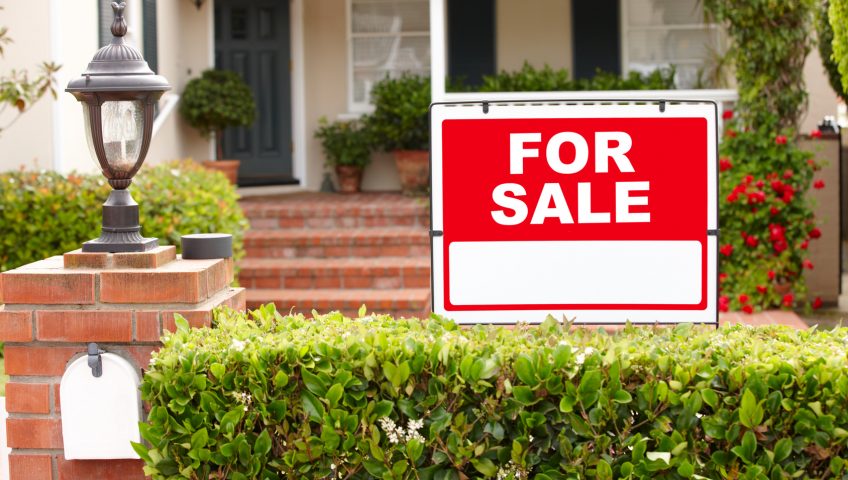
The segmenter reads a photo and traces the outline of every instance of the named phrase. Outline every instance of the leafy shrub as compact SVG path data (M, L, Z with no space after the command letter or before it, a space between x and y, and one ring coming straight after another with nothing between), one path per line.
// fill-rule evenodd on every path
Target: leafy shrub
M646 75L630 71L626 77L598 70L593 78L572 80L567 69L554 70L547 64L541 69L537 69L525 61L522 69L512 72L503 71L495 75L483 76L483 84L478 90L484 92L559 91L612 90L642 90L647 89L662 90L675 88L674 81L675 69L658 69Z
M493 478L549 480L579 478L704 479L845 478L845 446L848 435L848 377L845 353L848 329L797 331L782 327L728 327L717 330L683 325L673 328L628 328L616 334L566 328L551 319L537 327L518 326L515 330L481 326L464 330L447 320L395 320L381 315L349 320L340 315L282 316L269 305L249 315L229 311L217 312L217 328L189 330L186 321L178 318L178 332L164 338L164 348L154 355L140 389L151 410L141 429L148 446L134 445L152 478L249 478L448 479Z
M54 172L13 171L0 174L0 272L79 248L83 242L99 236L102 216L102 205L111 189L101 175L82 175L72 174L66 177ZM232 233L234 237L234 253L239 257L243 254L242 239L247 222L237 203L237 196L234 189L222 174L209 171L190 161L184 161L143 168L129 189L140 206L142 235L159 237L160 245L173 244L179 248L180 235L191 233L218 232Z
M806 197L817 165L811 154L800 150L796 145L799 120L805 111L807 95L803 79L803 65L810 50L815 0L776 2L769 0L706 0L703 5L718 21L723 21L732 39L732 46L727 55L733 62L739 96L734 118L728 122L725 137L720 147L720 206L722 289L719 308L749 311L777 306L790 308L803 301L806 290L802 269L813 267L806 258L809 240L818 234L812 209Z
M832 43L833 57L840 75L843 90L848 91L848 1L844 0L830 0L827 12L832 32Z
M841 75L839 71L837 63L833 57L833 30L831 26L828 13L829 5L829 0L822 0L816 12L815 20L819 51L823 66L828 76L828 79L832 88L843 101L848 100L848 93L842 83Z
M180 103L180 113L191 126L207 137L215 132L218 154L218 159L222 159L222 133L228 127L246 127L253 124L256 113L255 101L251 89L237 73L232 71L208 69L202 72L201 76L190 80L185 86Z
M397 78L388 77L375 84L371 91L371 98L375 108L374 112L365 118L365 125L373 134L377 147L385 151L402 150L428 150L430 145L429 106L431 102L430 78L407 73Z
M373 140L369 130L362 122L354 121L336 121L331 123L323 116L319 121L319 127L315 133L315 137L321 141L327 164L331 166L354 166L365 167L371 162L371 149Z

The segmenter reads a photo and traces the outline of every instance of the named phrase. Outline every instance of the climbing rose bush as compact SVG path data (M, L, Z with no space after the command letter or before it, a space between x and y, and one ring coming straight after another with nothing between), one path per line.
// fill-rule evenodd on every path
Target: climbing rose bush
M798 149L790 131L779 130L773 123L755 130L741 127L729 113L726 117L726 127L720 149L720 244L719 307L722 311L739 310L749 313L759 310L778 307L788 309L806 305L806 288L803 272L815 268L808 258L809 244L822 235L816 225L811 202L806 195L809 188L824 188L824 180L813 180L821 166L811 153ZM820 300L813 300L813 306L820 306ZM820 136L820 132L814 132L813 137Z
M845 478L846 441L848 437L848 329L798 331L784 327L628 327L616 334L574 328L550 318L540 326L462 328L444 318L400 319L360 312L361 319L348 319L339 314L281 315L270 305L248 314L229 311L216 313L216 327L193 330L179 317L177 332L165 336L163 349L154 354L140 390L151 411L141 430L147 445L134 445L145 464L145 473L156 479L346 479L451 480L493 478L508 480L623 479L725 479Z

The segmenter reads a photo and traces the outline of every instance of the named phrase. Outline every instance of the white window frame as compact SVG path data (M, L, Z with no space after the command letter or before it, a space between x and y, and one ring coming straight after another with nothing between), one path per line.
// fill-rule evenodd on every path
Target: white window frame
M627 75L630 70L629 66L630 62L628 46L628 38L630 31L660 31L687 30L691 31L698 30L718 32L718 48L725 51L721 25L716 23L677 24L669 25L647 25L634 28L630 28L628 21L629 16L630 0L619 0L620 30L620 34L621 70L623 75ZM684 59L663 59L670 64L681 65L704 65L706 59L694 58L686 58ZM700 5L700 0L696 0L696 6Z
M433 29L432 20L429 32L418 31L391 33L354 33L352 24L353 18L352 7L354 0L346 0L346 25L347 59L346 71L347 77L347 101L349 113L357 114L372 113L375 107L369 102L357 102L354 98L354 40L357 38L401 37L412 37L429 38L431 46L431 59L429 67L432 73L432 33ZM367 3L388 3L392 0L355 0Z

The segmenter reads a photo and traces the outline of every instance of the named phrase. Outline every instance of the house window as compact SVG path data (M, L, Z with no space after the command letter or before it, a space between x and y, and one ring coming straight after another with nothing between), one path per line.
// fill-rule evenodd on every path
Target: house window
M661 67L675 66L676 72L677 88L705 88L715 86L715 69L723 50L723 34L719 25L705 22L702 2L698 0L621 0L622 28L622 65L625 72L630 71L649 72Z
M428 0L348 0L349 90L349 107L352 112L367 111L370 107L370 90L375 83L387 76L395 77L404 72L428 75L430 70L430 21Z

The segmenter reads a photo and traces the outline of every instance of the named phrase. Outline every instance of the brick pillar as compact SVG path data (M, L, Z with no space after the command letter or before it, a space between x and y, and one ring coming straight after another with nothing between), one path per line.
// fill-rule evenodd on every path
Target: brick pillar
M181 313L192 326L208 326L211 322L211 309L221 305L244 310L244 289L230 287L233 277L232 259L186 260L177 257L173 245L144 253L110 254L72 252L37 262L0 274L0 312L0 340L5 341L5 368L10 380L6 388L8 446L12 448L10 471L11 480L144 479L141 460L64 460L58 385L68 363L83 353L88 342L97 342L103 350L121 355L142 370L148 366L150 354L160 346L159 338L163 330L175 330L174 313Z

